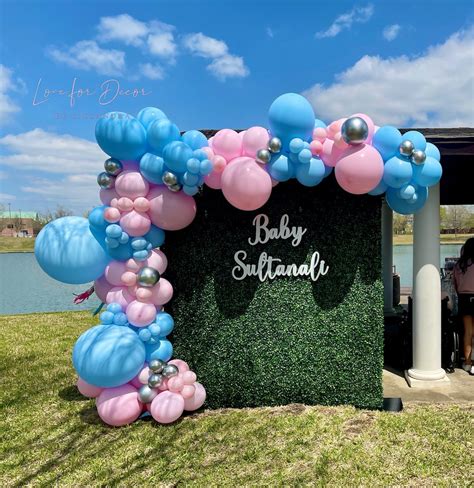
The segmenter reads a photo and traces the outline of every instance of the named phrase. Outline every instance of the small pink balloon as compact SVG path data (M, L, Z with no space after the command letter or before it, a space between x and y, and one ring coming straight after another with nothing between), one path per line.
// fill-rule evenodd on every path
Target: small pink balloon
M149 214L154 225L165 230L179 230L188 226L193 221L196 214L196 204L194 199L183 192L172 192L162 185L151 190L148 196L150 203L150 207Z
M134 298L129 292L127 288L120 286L122 287L114 287L107 293L105 302L108 304L113 303L119 303L125 311L129 303L133 302Z
M270 176L261 166L256 163L254 159L247 157L241 157L226 167L222 175L222 190L225 197L233 206L242 210L250 211L258 209L266 203L271 195L272 185Z
M384 164L381 155L376 149L369 145L365 144L352 147L345 151L335 167L335 177L341 187L349 193L358 194L364 194L374 189L380 182L382 178L384 170Z
M133 200L139 197L145 197L149 191L149 182L143 177L139 171L133 171L127 170L118 175L115 181L115 191L122 197L127 197Z
M214 136L210 137L208 140L208 144L210 148L213 148L213 144Z
M151 301L154 305L158 306L162 306L170 301L173 295L173 288L170 282L164 278L160 278L157 284L150 289L152 292Z
M143 262L141 262L142 266L147 266L151 267L155 269L162 275L166 270L168 263L167 257L162 251L158 249L153 249L149 257Z
M143 405L139 400L137 389L130 384L126 384L115 388L108 388L103 390L96 400L97 410L100 417L105 423L114 426L120 426L128 424L136 420L142 412Z
M184 400L192 398L194 395L196 390L194 385L184 385L180 392L180 393Z
M344 151L336 146L333 140L327 138L323 144L323 150L320 156L324 163L328 166L335 167L339 159Z
M168 390L168 380L167 378L163 379L163 380L161 384L158 388L159 391L164 391Z
M313 129L313 139L322 143L324 142L327 137L328 134L326 129L321 127L320 127Z
M222 187L221 179L222 177L222 170L221 172L213 171L208 175L204 177L204 183L209 187L213 189L221 189ZM222 157L220 156L215 156L218 157Z
M334 140L334 145L339 149L343 151L349 147L349 146L344 140L342 136L341 132L337 132L339 133L336 133L333 140Z
M229 161L240 156L242 152L242 142L241 138L238 133L230 129L223 129L218 131L213 138L212 147L214 153L222 156L228 161Z
M334 139L334 137L337 133L341 131L342 124L343 124L346 119L347 118L341 118L331 123L327 128L327 137L331 139Z
M152 323L156 316L156 309L154 305L149 303L145 303L134 300L127 306L126 310L126 314L128 319L131 324L137 327L142 327L147 326Z
M184 410L185 401L180 394L168 391L164 391L156 396L151 403L150 412L155 420L160 423L165 424L171 423L177 420L182 414Z
M151 226L151 222L148 214L134 210L123 214L120 220L120 225L125 232L131 236L135 237L138 236L142 236L149 231Z
M127 211L131 211L133 208L133 202L130 198L124 197L122 197L118 199L117 204L117 208L122 211L126 212Z
M86 382L81 378L79 377L76 384L79 391L82 395L87 397L90 398L94 398L98 397L103 390L103 388L92 385Z
M140 197L134 200L133 204L134 208L139 212L146 212L149 210L150 206L148 199L144 197Z
M227 163L224 157L217 155L212 158L212 159L214 171L218 173L222 172L225 168Z
M113 199L118 197L118 195L114 189L100 189L99 194L100 199L103 204L106 205L110 205Z
M363 119L367 124L368 128L368 135L365 141L365 143L371 143L375 131L375 127L374 123L371 118L367 115L362 113L359 113L351 115L351 117L359 117Z
M251 157L255 158L258 150L267 148L269 137L268 131L263 127L255 126L247 129L243 137L242 144L242 148L243 150L242 155Z
M101 301L105 303L108 292L112 289L112 285L108 282L104 275L94 281L94 290L97 296Z
M115 223L119 221L121 216L121 215L120 211L116 208L112 207L109 207L105 209L104 214L104 218L107 222L111 223Z
M125 271L121 276L121 280L123 285L129 287L134 286L136 283L137 278L136 274L130 271Z
M142 384L146 384L148 383L148 379L151 373L151 370L147 367L149 366L145 366L140 372L137 376L137 377L141 387Z
M316 140L313 140L310 144L310 149L313 156L318 156L322 153L323 149L323 145L320 141Z
M116 286L122 286L125 284L122 279L122 275L124 274L126 270L125 263L122 261L117 261L113 260L106 267L104 273L105 277L110 284Z
M146 303L150 302L153 295L152 291L150 288L142 287L137 287L135 294L138 301Z
M184 384L191 385L192 385L196 382L197 378L196 374L192 371L185 371L179 373L181 374Z
M206 155L208 159L211 159L215 156L214 152L211 147L207 146L203 147L201 149Z
M168 390L176 393L180 392L183 387L184 387L184 383L183 379L178 376L177 376L170 378L168 382Z
M114 207L112 208L117 208L118 210L118 203L119 199L117 198L113 198L110 203L110 206Z
M198 409L204 404L206 397L206 393L205 389L201 383L197 382L194 385L195 389L195 393L194 393L193 397L189 398L190 399L185 399L184 404L184 409L187 411L193 411Z
M128 260L125 263L127 270L136 273L143 267L143 262L139 261L136 261L136 260L132 258Z
M189 367L187 363L185 361L178 359L174 359L170 361L169 360L168 364L172 364L176 366L181 374L182 373L189 371Z

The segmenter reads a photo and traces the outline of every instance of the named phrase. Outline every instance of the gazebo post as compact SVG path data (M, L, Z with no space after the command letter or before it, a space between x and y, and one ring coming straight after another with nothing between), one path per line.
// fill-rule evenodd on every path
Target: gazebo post
M393 212L388 205L384 198L382 201L382 275L384 290L384 314L391 314L394 312L393 303Z
M413 367L406 372L407 381L410 386L429 387L441 383L450 382L441 366L441 288L439 271L440 259L440 243L439 239L440 223L439 211L440 203L440 188L438 184L429 189L429 196L424 206L414 217L413 248Z

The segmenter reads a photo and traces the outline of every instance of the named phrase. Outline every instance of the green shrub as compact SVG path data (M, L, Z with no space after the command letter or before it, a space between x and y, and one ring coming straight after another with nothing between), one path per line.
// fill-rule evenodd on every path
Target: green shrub
M205 188L203 195L197 197L198 212L194 223L183 231L167 233L164 249L170 261L166 276L174 286L175 295L167 310L174 316L176 324L171 340L175 349L174 356L188 361L208 391L207 405L211 408L274 405L298 402L309 404L350 404L361 407L378 408L382 402L383 330L383 287L381 282L380 227L380 197L349 195L339 188L331 176L316 188L306 188L295 182L279 184L274 190L270 202L256 212L239 211L226 202L221 192ZM329 267L329 273L314 283L309 277L279 278L261 283L256 277L248 277L242 281L233 280L234 254L239 249L247 250L247 263L256 263L262 250L288 264L308 262L313 252L318 250ZM256 235L252 222L257 213L267 213L271 226L276 227L285 212L290 218L290 226L302 226L308 229L299 246L293 247L289 240L274 240L262 245L249 246L247 239Z

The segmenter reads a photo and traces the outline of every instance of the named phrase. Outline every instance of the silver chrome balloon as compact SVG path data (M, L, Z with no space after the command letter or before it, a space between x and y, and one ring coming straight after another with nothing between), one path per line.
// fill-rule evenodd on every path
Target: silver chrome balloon
M176 185L178 183L178 179L176 175L174 173L167 171L163 173L162 179L163 183L167 185L168 186Z
M168 188L169 190L175 192L179 192L182 188L183 187L179 184L169 185Z
M366 140L368 136L369 130L368 126L364 119L360 117L351 117L346 119L341 128L341 134L344 141L348 144L353 145L357 145L362 143Z
M146 267L141 268L137 274L137 283L141 286L150 288L154 286L160 279L160 273L154 268L148 266L144 266Z
M161 373L166 365L166 363L165 362L158 359L153 359L149 362L148 366L150 370L154 373Z
M399 147L399 151L402 156L411 157L411 156L415 149L413 142L409 140L403 140Z
M115 182L115 177L105 172L101 172L97 177L97 181L101 189L109 189L114 188Z
M418 165L420 165L424 163L426 159L426 155L424 151L420 150L414 150L411 156L411 158L412 162Z
M106 172L111 175L116 176L122 172L123 171L123 167L122 163L118 160L114 158L108 158L104 163L104 167Z
M148 385L150 388L154 388L158 387L162 384L163 378L164 377L160 374L153 374L149 376L148 381Z
M268 144L268 148L271 153L277 153L281 151L282 145L281 140L277 137L273 137L269 140Z
M168 378L174 377L174 376L178 375L179 371L177 367L175 365L169 364L163 368L163 369L162 373L163 377Z
M257 161L263 164L266 164L270 162L271 158L271 154L269 150L265 149L260 149L257 153L256 157Z
M157 391L151 388L147 385L142 385L138 391L139 399L142 403L149 403L158 395Z

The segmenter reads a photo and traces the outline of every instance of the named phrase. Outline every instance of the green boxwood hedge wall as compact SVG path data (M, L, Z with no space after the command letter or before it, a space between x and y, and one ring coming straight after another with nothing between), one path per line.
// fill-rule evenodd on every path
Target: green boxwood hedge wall
M174 286L175 296L167 309L174 317L176 325L171 339L175 350L174 356L187 361L207 390L209 408L266 406L299 402L309 404L350 404L361 407L378 408L382 405L383 327L383 287L381 282L380 225L380 197L350 195L341 190L331 176L315 188L306 188L295 182L283 183L274 188L270 201L256 212L239 211L226 202L221 192L205 188L203 194L197 197L198 213L192 225L179 232L167 232L164 250L170 260L166 276ZM247 263L256 263L262 250L286 263L307 263L316 249L329 266L329 273L315 282L306 277L279 278L261 283L255 276L238 282L231 277L235 252L241 249L248 251ZM271 226L277 226L283 213L289 215L291 224L308 228L299 247L293 247L289 240L273 240L264 245L249 246L247 239L255 235L252 219L259 213L267 213Z

